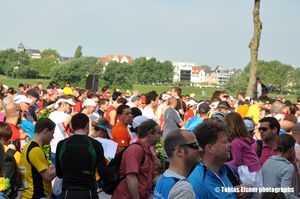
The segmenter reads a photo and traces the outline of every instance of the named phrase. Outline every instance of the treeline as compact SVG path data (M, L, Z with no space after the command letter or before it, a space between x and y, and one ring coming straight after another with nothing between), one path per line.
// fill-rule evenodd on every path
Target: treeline
M159 84L172 83L173 79L174 71L172 63L169 61L160 62L153 58L148 59L144 57L136 58L132 64L124 63L119 63L114 61L105 66L95 57L83 57L79 56L67 62L59 63L59 54L54 49L49 49L42 51L42 59L33 59L29 57L23 52L17 52L13 49L9 49L0 51L0 74L6 75L11 77L24 78L46 78L57 82L63 85L67 81L71 81L74 86L84 86L87 74L96 74L100 76L100 85L107 85L118 86L124 88L131 88L133 83L144 84Z
M300 68L296 68L290 65L281 62L276 60L272 61L264 61L260 60L258 64L257 72L257 76L261 79L262 83L266 85L271 92L275 92L283 94L292 93L300 93ZM231 92L246 92L249 79L249 75L250 63L243 69L230 76L229 80L224 86L225 89Z

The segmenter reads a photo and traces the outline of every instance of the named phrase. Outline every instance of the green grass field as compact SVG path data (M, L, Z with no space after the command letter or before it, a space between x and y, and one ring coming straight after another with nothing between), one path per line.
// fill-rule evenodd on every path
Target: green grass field
M13 78L13 79L6 76L0 75L0 83L8 86L9 87L15 87L13 88L17 89L19 84L22 83L26 83L31 85L32 84L37 84L38 82L42 82L43 86L45 87L49 84L50 80L46 79L19 79Z
M45 87L49 84L50 80L46 79L13 79L6 76L0 75L0 83L8 86L17 89L19 83L35 84L38 82L42 82L44 87ZM196 93L196 99L206 100L211 98L213 92L219 89L212 88L208 88L188 87L181 87L183 92L182 94L185 95L192 93ZM147 85L144 85L134 84L133 86L133 90L138 90L140 94L149 92L150 91L154 90L158 93L161 93L169 90L173 87L171 86ZM285 98L293 102L296 102L297 95L284 95ZM279 95L277 94L272 93L268 95L271 97L274 98ZM236 93L229 93L231 96L236 97ZM124 91L126 90L121 90Z

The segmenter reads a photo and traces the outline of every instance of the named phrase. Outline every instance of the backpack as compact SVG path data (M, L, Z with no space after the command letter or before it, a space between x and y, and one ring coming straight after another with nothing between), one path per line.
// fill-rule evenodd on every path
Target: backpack
M12 149L9 149L5 152L4 157L4 161L0 176L4 177L9 179L10 184L10 188L9 189L5 191L5 195L9 197L10 198L15 198L17 195L17 182L18 172L16 161L14 157L14 155L16 152L16 151Z
M108 171L110 177L106 183L103 179L104 178L100 178L99 182L98 180L98 186L107 194L112 195L114 191L117 187L120 182L124 179L125 179L126 175L122 177L120 177L120 175L119 171L123 155L124 151L132 145L136 144L142 146L140 143L136 142L134 142L117 154L114 159L111 160L108 165ZM141 164L142 166L145 160L145 153L143 153L143 156Z
M262 140L258 140L256 141L257 147L257 152L256 152L259 159L261 156L262 152L263 144Z

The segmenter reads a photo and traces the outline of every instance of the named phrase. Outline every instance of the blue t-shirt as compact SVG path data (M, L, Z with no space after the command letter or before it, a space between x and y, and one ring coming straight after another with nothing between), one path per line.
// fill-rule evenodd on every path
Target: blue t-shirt
M184 128L188 130L189 131L193 132L193 131L197 125L201 124L203 122L199 115L195 115L197 116L193 116L184 126Z
M233 192L227 191L223 188L233 188L233 186L229 179L227 175L227 170L225 165L222 166L220 170L220 175L219 176L208 168L204 166L203 162L202 162L198 165L197 165L190 175L189 174L188 180L192 185L196 195L196 199L216 198L237 199L236 193Z

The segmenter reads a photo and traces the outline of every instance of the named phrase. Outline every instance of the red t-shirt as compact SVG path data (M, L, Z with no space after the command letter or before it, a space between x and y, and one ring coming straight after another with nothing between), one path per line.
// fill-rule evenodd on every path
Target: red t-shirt
M135 173L138 178L138 190L140 198L148 198L151 190L153 186L153 180L158 174L156 167L156 158L153 154L148 147L145 146L142 142L138 141L142 146L135 144L131 145L124 151L122 160L120 168L120 176L121 178L126 175L130 173ZM113 194L112 199L127 199L131 198L130 195L127 184L126 179L123 179L119 184ZM143 160L143 155L144 157L144 163Z
M194 116L194 111L192 109L188 109L185 114L184 116L185 120L186 121Z
M12 137L11 135L10 141L20 140L20 134L19 129L16 127L17 126L8 122L5 122L11 127L12 133Z
M109 107L105 113L105 117L110 123L111 121L110 115L109 117L110 112L114 110L115 111L118 109L112 105L110 106ZM116 125L117 116L115 119L115 123Z
M77 101L75 105L73 107L73 111L79 113L81 112L82 102L81 101Z
M21 147L20 140L21 139L20 136L20 132L16 125L12 124L13 123L6 122L11 128L12 132L12 136L9 141L15 142L13 144L15 145L17 150L20 151Z

